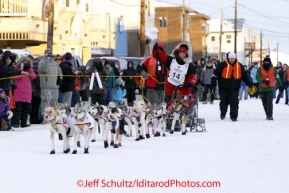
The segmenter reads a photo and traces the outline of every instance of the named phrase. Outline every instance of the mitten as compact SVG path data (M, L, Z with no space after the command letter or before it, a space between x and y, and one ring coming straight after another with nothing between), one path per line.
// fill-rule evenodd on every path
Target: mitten
M139 87L142 91L145 87L144 85L139 85Z
M184 85L187 87L192 87L193 85L193 83L191 82L184 82Z
M157 41L153 47L153 50L158 50L159 46L158 48L158 44Z
M8 111L7 113L8 119L11 119L13 115L12 111Z
M143 71L141 71L140 75L141 73L141 75L145 80L148 79L149 76L148 76L147 72Z

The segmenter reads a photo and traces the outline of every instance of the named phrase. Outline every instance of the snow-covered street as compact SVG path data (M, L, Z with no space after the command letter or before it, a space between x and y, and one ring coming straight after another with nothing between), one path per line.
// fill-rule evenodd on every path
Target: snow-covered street
M201 133L188 133L183 137L179 131L172 135L167 132L167 137L162 137L146 139L136 142L134 137L123 137L122 147L116 149L112 147L105 149L100 134L98 134L96 143L90 143L90 154L83 154L83 148L79 149L76 155L62 153L62 141L55 139L56 149L56 155L50 155L49 125L33 125L27 129L18 128L15 132L1 132L0 137L1 144L0 149L1 158L0 171L0 192L6 193L47 192L51 193L60 192L168 192L253 193L289 193L289 137L288 114L289 106L284 105L284 98L278 104L274 104L274 121L266 121L260 98L240 101L238 122L231 122L228 113L225 120L221 121L219 117L219 100L213 104L199 105L199 116L206 119L207 132ZM219 182L220 187L195 188L191 187L154 187L136 187L136 184L127 182L126 184L134 187L120 187L110 188L101 186L110 185L112 180L116 182L129 181L135 182L144 180L152 182L165 182L171 179L175 181L214 182ZM90 187L83 187L87 182Z

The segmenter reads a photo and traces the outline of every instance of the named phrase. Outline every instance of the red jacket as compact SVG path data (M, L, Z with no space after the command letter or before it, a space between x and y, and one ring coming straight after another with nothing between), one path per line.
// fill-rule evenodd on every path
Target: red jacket
M157 50L153 50L153 55L155 55L158 60L163 62L169 69L171 65L173 59L177 59L176 60L179 65L184 65L185 63L183 60L178 57L175 57L169 56L165 54L159 49ZM194 63L189 63L189 65L185 78L184 82L191 82L196 85L197 81L196 69L195 66L192 64ZM173 91L175 87L175 86L167 81L166 80L165 87L165 91L168 95L172 96L173 95ZM191 88L183 86L177 89L181 92L181 95L190 95L191 91ZM169 75L169 72L168 73Z
M157 61L157 59L152 56L154 55L151 55L143 60L143 62L139 65L137 69L139 74L143 71L148 72L146 73L150 76L149 77L145 82L145 87L148 88L153 88L157 90L164 90L164 83L166 82L167 76L167 67L164 63Z

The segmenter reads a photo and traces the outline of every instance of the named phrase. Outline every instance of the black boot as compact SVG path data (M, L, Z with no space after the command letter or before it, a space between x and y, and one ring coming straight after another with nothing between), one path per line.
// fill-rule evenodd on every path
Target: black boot
M155 137L159 137L160 136L160 132L156 132L154 136Z
M109 146L107 141L104 141L104 148L107 148Z
M225 115L222 115L221 113L220 118L222 120L226 119L225 118Z
M146 139L141 135L139 135L139 140L141 140Z

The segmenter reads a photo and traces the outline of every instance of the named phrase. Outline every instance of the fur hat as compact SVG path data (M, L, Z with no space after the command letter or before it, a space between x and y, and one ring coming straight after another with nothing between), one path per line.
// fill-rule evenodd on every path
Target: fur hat
M55 62L56 60L60 60L61 62L62 59L58 53L55 58Z
M75 87L81 87L81 85L77 82L75 82Z
M5 92L1 87L0 89L0 93L1 95L4 91L5 94Z
M40 60L39 56L38 58L37 56L35 59L34 57L34 62L39 62Z
M171 56L173 57L177 57L179 53L181 47L187 47L187 51L186 56L184 60L186 63L190 63L193 62L193 49L190 43L186 42L182 42L184 43L179 43L174 49L172 52Z

